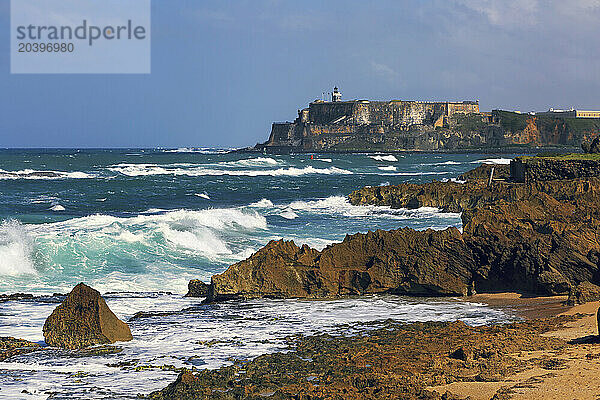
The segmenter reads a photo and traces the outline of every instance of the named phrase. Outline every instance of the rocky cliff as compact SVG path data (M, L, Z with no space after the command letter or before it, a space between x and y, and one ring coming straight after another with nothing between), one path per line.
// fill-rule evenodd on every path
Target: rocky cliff
M311 108L303 110L294 122L274 123L268 142L256 145L255 150L278 153L290 151L303 152L396 151L416 150L421 151L454 151L480 149L499 150L509 148L567 147L576 148L600 134L600 119L576 118L560 118L549 116L535 116L497 110L487 114L472 111L452 113L448 110L424 107L429 103L401 102L395 107L395 102L384 103L388 108L365 111L360 106L372 106L372 102L365 105L358 101L338 103L311 103ZM419 105L416 110L414 105L408 106L400 103L411 103Z
M548 157L520 157L511 162L511 176L515 182L547 181L588 177L596 177L600 176L600 154L573 154L571 155Z
M564 294L580 282L600 283L598 271L600 259L600 178L532 182L525 184L498 181L489 186L484 171L470 173L471 179L464 184L447 182L363 188L349 195L352 204L384 205L398 208L437 207L445 211L462 212L463 232L453 227L442 231L416 231L408 228L389 231L378 231L347 236L343 242L332 245L320 251L281 240L273 241L246 260L233 265L224 273L213 276L208 292L208 302L237 298L271 297L324 298L372 293L389 293L423 296L466 295L479 291L515 290L541 294Z

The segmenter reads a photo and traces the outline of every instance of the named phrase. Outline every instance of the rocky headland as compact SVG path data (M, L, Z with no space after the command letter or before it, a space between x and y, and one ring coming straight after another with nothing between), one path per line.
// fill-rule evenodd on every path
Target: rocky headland
M499 110L481 112L477 101L450 102L388 101L353 100L343 101L333 99L330 103L318 100L311 102L307 108L298 111L298 117L292 122L279 122L273 123L269 139L248 150L275 153L298 152L356 152L379 151L392 152L415 151L506 151L510 149L515 152L542 147L547 149L566 148L575 149L600 133L600 118L578 118L544 114L535 115Z
M495 179L489 180L490 167L482 167L464 175L465 183L444 182L363 188L348 195L353 205L375 205L402 208L436 207L444 211L462 213L462 232L458 229L416 231L410 228L354 234L320 251L285 240L272 241L249 258L230 266L224 273L213 276L207 295L207 302L244 298L329 298L378 293L424 296L461 296L483 292L516 291L542 295L566 294L582 282L599 285L600 239L600 178L594 177L558 180L532 179L525 183L518 183L508 179L507 166L499 166Z
M255 298L333 298L379 293L424 296L465 296L497 306L511 304L533 319L506 325L473 328L460 322L399 324L388 320L356 335L337 337L326 335L290 338L292 351L261 356L251 361L237 361L233 365L212 371L185 371L169 386L148 396L154 399L262 399L381 399L563 399L576 394L582 399L595 399L600 388L596 378L600 356L596 311L600 303L600 167L584 177L536 174L525 182L516 182L508 166L482 166L459 177L459 181L363 188L348 195L352 204L405 208L436 207L444 211L462 213L462 229L416 231L408 228L355 234L320 251L285 240L273 241L247 259L230 266L224 273L213 276L210 286L190 281L190 294L207 295L206 302ZM548 300L528 299L524 295L485 294L508 291L547 296ZM543 160L556 171L567 168L562 161ZM560 316L570 306L583 303Z

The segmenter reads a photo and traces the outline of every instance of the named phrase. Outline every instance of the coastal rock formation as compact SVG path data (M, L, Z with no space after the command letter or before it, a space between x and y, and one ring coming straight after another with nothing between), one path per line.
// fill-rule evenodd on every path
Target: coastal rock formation
M564 180L558 183L549 181L531 182L527 184L517 184L499 181L488 187L486 180L476 179L470 180L465 183L445 182L435 181L423 184L415 184L407 183L391 186L364 187L349 194L348 199L352 205L367 205L388 206L392 208L400 208L415 209L421 207L435 207L444 212L461 212L497 203L503 200L512 202L526 200L537 194L544 193L560 201L571 203L592 198L600 195L600 179L596 178Z
M238 298L320 298L377 293L407 294L420 296L465 295L469 294L472 272L475 266L471 253L465 244L458 229L454 228L443 231L430 230L419 232L407 228L388 232L380 230L363 234L348 235L342 243L329 246L320 252L305 245L299 248L293 241L272 241L249 258L233 265L224 273L213 276L207 301L216 301Z
M132 340L131 332L127 324L119 320L109 308L99 292L84 284L80 283L69 293L67 297L52 313L45 322L43 329L44 337L47 344L52 346L73 349L83 348L92 345Z
M567 305L572 306L600 300L600 287L587 281L584 281L575 286L572 287L569 293L569 296L567 300Z
M253 399L329 399L366 400L387 399L412 400L452 400L465 399L448 393L439 395L431 387L457 382L483 382L482 387L496 382L500 392L508 377L519 371L544 368L550 369L548 357L516 357L519 353L531 351L566 352L569 346L566 341L541 334L561 326L570 319L560 317L484 327L471 327L459 321L448 323L425 323L403 324L387 321L361 334L346 336L319 335L299 338L291 351L263 355L246 362L239 362L214 370L183 371L176 380L160 391L152 393L147 397L154 400Z
M209 285L205 283L200 280L191 280L188 284L188 293L184 296L187 297L205 297L208 295Z
M583 149L585 153L590 153L595 154L600 153L600 136L597 136L593 141L589 142L584 142L582 145L582 149Z
M369 204L390 206L396 208L438 207L441 211L462 212L463 233L453 227L442 231L415 231L409 228L347 236L343 242L331 245L321 251L281 240L273 241L246 260L236 263L223 273L213 276L206 301L262 297L285 298L325 298L373 293L387 293L426 296L465 295L480 292L515 290L547 295L565 294L581 282L600 283L600 186L600 178L532 182L523 185L499 180L491 185L482 178L489 170L481 168L469 174L467 183L444 182L363 188L350 194L350 202L356 205Z
M525 183L539 181L549 181L571 179L593 177L600 177L600 158L595 155L566 155L568 156L550 157L519 157L513 160L510 165L511 173L511 178L516 182Z
M582 200L577 206L556 199L544 193L536 193L525 200L510 202L499 200L496 204L463 211L463 234L453 227L442 231L417 231L407 228L389 231L378 231L348 236L340 243L331 245L320 252L306 246L298 247L293 242L273 241L248 259L233 265L224 273L213 276L207 301L215 301L238 298L274 297L321 298L372 293L388 293L427 296L466 295L479 291L516 290L548 295L568 293L571 286L582 281L595 281L598 277L598 255L600 251L600 210L595 203L600 197L595 197L588 202Z
M471 181L480 180L488 183L491 175L494 180L508 180L510 177L510 165L504 164L481 164L481 165L471 170L460 175L458 178L459 181Z
M600 249L600 244L596 239L600 233L600 210L594 202L586 203L582 201L575 205L558 201L545 193L539 193L526 200L514 202L501 201L497 204L466 211L462 215L464 239L473 253L478 267L476 271L475 284L478 291L516 290L542 294L566 294L572 285L581 281L592 281L597 279L598 265L595 255Z
M0 362L5 360L13 356L26 353L40 349L41 347L39 344L27 341L27 340L13 338L11 337L0 337Z

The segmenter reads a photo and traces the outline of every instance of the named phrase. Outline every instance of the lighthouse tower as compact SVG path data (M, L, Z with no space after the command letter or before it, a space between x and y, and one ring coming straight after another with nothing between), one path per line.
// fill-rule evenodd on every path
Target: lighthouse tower
M332 102L340 102L341 100L342 95L341 94L338 90L337 86L335 87L334 88L332 94Z

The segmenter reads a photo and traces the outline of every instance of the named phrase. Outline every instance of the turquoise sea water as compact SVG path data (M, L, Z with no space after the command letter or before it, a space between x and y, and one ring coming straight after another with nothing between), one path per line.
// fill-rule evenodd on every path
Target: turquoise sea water
M177 313L131 321L134 338L118 355L73 359L63 352L53 351L17 357L0 364L0 397L19 398L23 389L34 394L24 398L60 398L128 398L163 387L175 373L156 369L132 372L115 364L132 361L133 365L171 365L211 369L230 362L230 357L244 358L279 349L287 334L335 331L343 323L393 318L401 321L462 319L473 324L483 324L510 318L502 312L481 305L449 299L411 299L384 296L338 301L269 301L235 302L210 306L200 305L200 299L182 299L190 279L209 280L211 275L221 272L230 264L245 258L273 239L291 239L320 249L350 233L403 227L444 229L449 226L460 226L460 216L431 209L397 210L381 207L350 205L345 196L355 189L366 186L453 179L484 162L506 163L511 156L494 156L479 154L332 154L266 155L237 153L215 149L128 149L120 150L0 150L0 293L28 292L41 295L66 292L82 280L104 293L110 307L125 321L138 311L172 311ZM42 322L62 298L49 297L0 304L0 335L21 337L42 342ZM83 378L71 379L78 371L86 372ZM201 343L217 340L219 344L209 347Z

